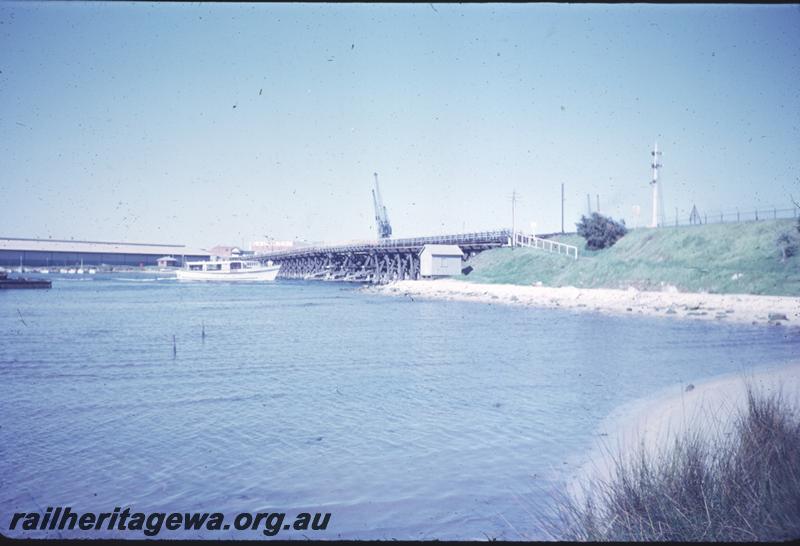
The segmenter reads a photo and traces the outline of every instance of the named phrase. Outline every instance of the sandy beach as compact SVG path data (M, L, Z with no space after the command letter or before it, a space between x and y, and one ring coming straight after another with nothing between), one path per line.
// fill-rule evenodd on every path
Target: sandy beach
M626 290L604 289L583 289L569 286L563 287L527 286L500 284L479 284L448 279L401 281L366 289L379 293L404 297L470 301L494 304L503 304L600 312L621 315L641 315L754 324L800 326L800 297L769 296L737 294L682 293L673 289L659 292L639 291L632 288Z
M746 407L746 388L749 384L757 392L767 395L778 393L786 400L794 403L796 408L800 402L800 360L786 365L726 374L695 383L676 384L650 397L632 402L619 407L604 420L598 428L591 449L581 457L579 468L569 488L573 494L580 495L580 485L588 478L608 479L613 469L614 455L630 456L642 447L652 453L662 448L686 430L697 431L708 437L729 433L738 412Z

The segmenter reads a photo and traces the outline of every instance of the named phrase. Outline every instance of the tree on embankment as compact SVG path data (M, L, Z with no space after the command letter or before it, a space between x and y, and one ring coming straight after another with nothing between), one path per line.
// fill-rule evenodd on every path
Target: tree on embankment
M776 243L781 254L781 259L783 263L789 258L796 255L800 249L800 219L799 217L793 230L780 233L776 240ZM795 207L800 208L800 204L792 198L793 203Z
M586 240L586 247L591 250L597 250L613 246L613 245L628 232L624 220L618 222L609 217L594 212L588 217L582 216L580 222L576 223L577 233Z

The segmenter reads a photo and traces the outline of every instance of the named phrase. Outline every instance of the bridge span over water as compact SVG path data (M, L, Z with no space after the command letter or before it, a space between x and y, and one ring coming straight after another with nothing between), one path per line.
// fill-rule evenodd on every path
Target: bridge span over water
M485 250L511 244L511 230L497 230L497 231L400 239L385 239L353 244L305 247L258 254L253 258L262 262L271 261L282 266L279 274L280 278L309 278L382 283L394 280L418 279L420 275L420 252L426 244L458 245L467 258Z
M398 280L420 279L420 253L426 244L455 245L461 248L466 259L488 249L509 245L512 241L512 230L498 230L496 231L400 239L387 239L354 244L308 247L259 254L253 257L262 262L271 261L282 266L279 274L280 278L322 279L382 283Z

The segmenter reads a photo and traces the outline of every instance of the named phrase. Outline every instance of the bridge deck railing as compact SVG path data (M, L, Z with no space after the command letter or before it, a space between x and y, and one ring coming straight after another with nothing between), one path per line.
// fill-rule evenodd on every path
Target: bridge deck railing
M531 235L526 234L519 232L515 233L514 241L517 246L521 246L541 249L547 251L574 257L574 259L578 260L578 247L548 239L544 239Z
M511 240L511 230L498 230L494 231L481 232L453 235L432 236L400 239L387 239L353 244L335 245L322 245L296 248L257 254L253 258L277 258L287 256L299 256L324 252L359 252L392 248L422 247L426 244L452 244L457 245L495 243L505 244Z

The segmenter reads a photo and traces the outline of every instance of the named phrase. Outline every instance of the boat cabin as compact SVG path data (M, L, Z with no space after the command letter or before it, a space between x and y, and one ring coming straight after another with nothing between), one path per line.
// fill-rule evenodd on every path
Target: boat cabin
M258 261L244 260L234 260L194 261L189 261L186 265L188 270L193 271L226 272L259 268L261 265Z

